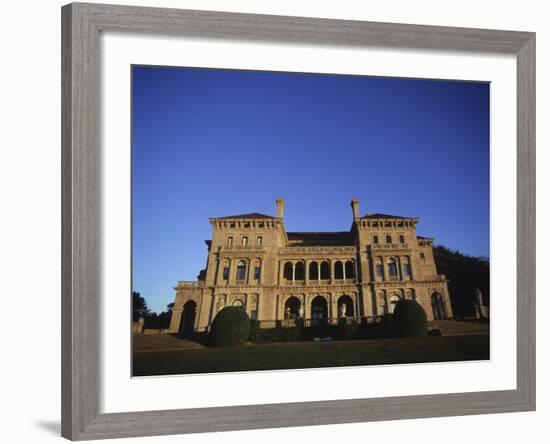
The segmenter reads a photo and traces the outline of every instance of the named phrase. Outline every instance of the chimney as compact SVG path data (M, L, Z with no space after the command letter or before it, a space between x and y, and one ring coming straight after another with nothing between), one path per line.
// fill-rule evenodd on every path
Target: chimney
M351 204L353 215L354 220L358 220L360 218L359 209L359 201L356 199L352 199Z
M284 206L284 198L278 198L276 199L277 213L277 218L281 219L283 218Z

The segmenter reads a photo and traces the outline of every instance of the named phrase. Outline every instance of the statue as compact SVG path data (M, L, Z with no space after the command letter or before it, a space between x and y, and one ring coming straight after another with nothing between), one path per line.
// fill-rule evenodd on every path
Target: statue
M298 312L298 314L300 318L304 318L304 309L302 305L300 305Z
M339 308L339 317L346 317L346 310L347 308L345 303L342 303Z
M475 315L476 319L485 319L489 317L489 311L488 307L484 305L483 301L483 297L482 293L478 287L476 287L475 292L474 307Z

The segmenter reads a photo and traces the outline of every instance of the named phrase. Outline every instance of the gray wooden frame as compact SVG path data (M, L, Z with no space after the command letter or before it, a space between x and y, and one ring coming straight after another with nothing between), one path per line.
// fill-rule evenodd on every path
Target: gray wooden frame
M535 410L535 33L306 18L75 3L62 7L62 380L62 435L73 440L281 427ZM230 39L271 40L332 45L428 49L511 54L517 57L517 385L517 390L258 405L102 414L99 409L99 311L101 230L100 225L100 175L102 166L100 157L99 98L100 58L99 35L103 31L166 34Z

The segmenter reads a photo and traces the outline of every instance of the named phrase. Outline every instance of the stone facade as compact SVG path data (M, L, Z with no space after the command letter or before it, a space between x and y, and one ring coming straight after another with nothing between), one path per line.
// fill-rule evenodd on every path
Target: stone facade
M206 241L208 248L207 266L200 273L197 281L180 281L177 286L170 331L175 333L206 332L218 311L229 305L243 305L251 318L266 322L300 317L306 319L367 318L392 312L395 304L400 298L415 299L424 307L429 320L453 317L445 276L437 274L432 247L433 239L416 235L417 218L372 213L360 217L358 200L351 201L353 220L350 230L342 232L287 232L283 221L284 199L277 199L277 217L255 213L209 219L213 230L212 240Z

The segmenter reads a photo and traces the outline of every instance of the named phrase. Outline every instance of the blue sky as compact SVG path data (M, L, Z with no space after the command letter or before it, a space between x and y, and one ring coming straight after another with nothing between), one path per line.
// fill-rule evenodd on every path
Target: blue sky
M352 217L350 199L359 198L361 214L373 212L419 217L418 234L436 238L436 243L476 256L489 256L489 83L352 76L134 66L132 86L132 224L133 288L144 296L150 308L158 312L174 299L177 280L194 280L206 263L207 249L203 241L212 238L208 218L251 212L275 214L275 198L282 195L286 199L285 224L288 231L344 231L350 228Z

